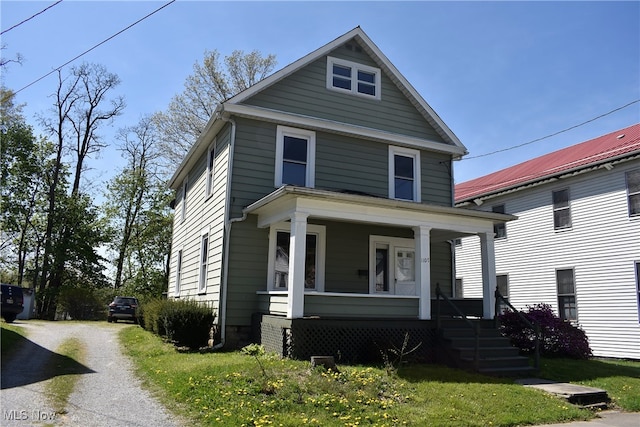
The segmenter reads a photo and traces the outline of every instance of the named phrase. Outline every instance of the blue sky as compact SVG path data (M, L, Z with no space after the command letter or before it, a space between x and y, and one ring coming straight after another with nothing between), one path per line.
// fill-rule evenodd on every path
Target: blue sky
M101 133L108 142L118 128L136 124L140 117L166 108L171 97L180 92L195 62L202 60L205 50L218 50L223 56L237 49L276 54L278 70L359 25L372 39L467 147L472 157L532 141L589 120L640 99L640 2L247 2L177 1L71 64L76 65L84 61L100 63L123 80L115 93L124 95L128 104L124 114ZM14 64L2 74L3 85L17 91L168 2L149 1L116 1L106 2L66 0L2 35L3 57L10 58L19 53L25 58L22 65ZM640 102L570 131L515 149L484 157L465 159L455 164L456 182L462 182L546 153L640 122ZM27 104L24 111L30 123L35 124L34 116L50 108L57 80L53 74L18 93L17 102ZM1 24L3 32L55 2L1 1ZM99 159L91 160L92 176L99 181L109 178L121 164L118 153L110 147Z

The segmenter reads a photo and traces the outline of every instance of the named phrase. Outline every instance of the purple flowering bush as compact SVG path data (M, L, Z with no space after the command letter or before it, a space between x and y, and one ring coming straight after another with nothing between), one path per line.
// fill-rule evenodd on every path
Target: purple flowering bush
M540 354L549 357L567 357L577 359L588 359L592 354L587 337L583 330L567 321L561 319L555 315L550 305L541 303L531 306L527 306L527 311L520 312L530 323L539 325L541 334L540 347ZM524 353L533 354L535 347L535 331L521 320L517 313L510 311L505 311L498 316L501 334L510 339L512 344L517 347Z

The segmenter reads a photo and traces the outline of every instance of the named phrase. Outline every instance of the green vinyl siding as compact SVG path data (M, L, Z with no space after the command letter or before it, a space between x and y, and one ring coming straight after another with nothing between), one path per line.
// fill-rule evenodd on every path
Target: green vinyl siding
M346 297L334 296L325 296L318 294L305 296L305 315L310 316L333 317L359 317L366 318L370 317L381 318L418 318L418 298L414 298L357 297L351 296Z
M447 144L444 140L386 74L382 70L381 77L381 100L369 99L365 97L337 92L326 88L326 75L327 61L326 56L315 61L244 101L246 104L303 115L356 125ZM350 50L343 45L331 52L329 56L347 60L374 67L380 68L364 51L360 53Z

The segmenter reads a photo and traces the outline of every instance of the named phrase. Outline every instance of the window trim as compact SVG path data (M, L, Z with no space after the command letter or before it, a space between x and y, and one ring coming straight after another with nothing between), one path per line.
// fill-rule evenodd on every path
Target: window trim
M327 56L326 83L327 89L335 91L371 99L381 100L381 70L378 68L343 59ZM350 68L351 71L348 79L351 84L351 88L349 89L334 86L333 81L334 74L333 69L333 65L337 65ZM371 95L363 92L358 91L358 83L357 72L362 71L366 73L373 74L375 77L375 81L373 85L365 81L365 83L374 87L375 95ZM345 75L344 79L347 79Z
M497 240L502 240L507 238L507 231L506 222L502 222L498 223L494 223L493 227L494 231L494 238ZM497 213L505 214L506 212L505 204L504 203L492 206L492 212ZM503 231L503 235L500 237L498 232L501 228Z
M305 292L324 292L325 286L326 245L326 227L322 225L312 224L307 224L307 235L311 234L316 236L316 279L315 288L311 289L305 288ZM269 230L268 274L267 279L267 287L268 291L288 291L288 286L284 288L275 288L275 259L277 239L277 233L282 232L291 233L291 222L280 222L271 226Z
M386 236L376 235L370 235L369 238L369 293L373 295L407 295L418 296L418 284L416 280L415 285L414 292L410 294L397 294L395 275L395 257L397 249L409 249L413 251L414 264L416 262L415 239ZM389 291L376 291L376 276L374 273L376 270L376 251L378 247L383 245L388 248L388 271ZM414 265L414 274L417 274L418 265Z
M420 203L421 201L421 168L420 151L418 150L395 146L389 146L388 151L388 173L389 195L390 199L409 201ZM413 200L397 198L395 194L395 156L401 156L413 158L414 173L413 182Z
M555 273L556 289L558 308L558 314L561 319L574 322L577 322L578 318L577 294L576 287L575 268L556 268ZM559 289L558 272L561 271L571 271L572 275L573 293L565 293L561 294ZM560 302L561 297L573 297L573 303L575 307L575 318L567 318Z
M635 261L634 265L635 269L636 288L637 294L637 301L638 317L638 321L640 324L640 261Z
M180 247L176 253L176 271L175 276L174 293L174 297L179 297L181 289L182 272L183 264L183 247Z
M307 153L306 166L305 187L315 188L315 162L316 136L315 132L309 130L278 125L276 133L276 150L275 173L274 184L276 188L286 185L283 181L284 143L285 136L289 136L307 140Z
M568 187L556 190L552 190L552 199L553 219L554 231L559 231L568 230L572 229L573 225L571 213L571 195ZM569 224L566 226L556 226L556 212L563 210L567 210L569 214ZM567 206L560 207L556 207L556 205L553 200L554 194L564 191L568 192L567 193Z
M640 187L638 191L632 192L631 191L629 183L629 177L631 173L636 173L640 174L640 169L634 169L625 172L625 183L627 195L628 214L629 218L640 218L640 212L632 214L631 207L632 207L631 202L631 197L634 196L640 197Z
M216 150L216 138L213 142L208 148L207 153L207 157L206 188L205 197L208 198L212 196L214 191L215 158Z
M207 290L208 278L208 267L210 244L209 238L210 239L209 229L208 227L202 230L201 229L200 248L198 262L198 294L206 294Z

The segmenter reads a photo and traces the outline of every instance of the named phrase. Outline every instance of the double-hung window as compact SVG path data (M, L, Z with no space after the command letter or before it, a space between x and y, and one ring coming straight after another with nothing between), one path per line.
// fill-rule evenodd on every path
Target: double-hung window
M554 220L554 229L558 230L561 229L571 228L571 217L569 199L569 190L567 189L552 191Z
M509 294L508 275L496 275L496 281L497 289L505 300L509 301ZM499 313L501 313L509 307L501 300L498 309Z
M639 261L635 263L636 284L636 285L638 309L638 319L640 323L640 261Z
M207 163L206 188L206 197L212 196L213 192L214 183L215 163L215 146L216 142L215 139L213 143L208 149Z
M203 230L201 236L200 255L199 266L198 293L206 293L207 283L208 269L207 267L208 263L209 235L208 230L205 231Z
M626 182L628 198L629 217L640 217L640 169L626 172Z
M177 253L175 283L174 296L178 297L180 295L180 291L182 275L182 265L183 251L181 248Z
M392 146L389 146L389 192L390 198L395 199L421 202L421 186L420 179L421 175L420 168L420 152L416 150Z
M187 178L185 178L182 185L182 196L181 211L180 215L181 219L181 221L184 221L186 217L187 203L187 196L188 182Z
M270 232L269 270L268 285L269 290L288 290L289 266L290 244L290 223L281 223L271 227ZM325 227L319 225L307 224L307 233L305 243L305 261L304 288L308 291L324 291L325 239Z
M277 126L276 157L275 186L290 185L313 188L315 179L315 132L306 130L281 126Z
M497 239L501 239L506 238L506 223L504 222L499 222L501 223L494 224L494 230L495 238ZM505 212L505 206L506 205L502 204L500 205L496 205L492 207L492 212L504 214Z
M572 269L562 269L560 270L556 270L556 275L558 298L559 315L562 320L577 320L577 313L575 289L574 270Z
M381 74L380 69L350 61L327 56L327 75L326 84L328 89L344 92L360 96L381 99Z

